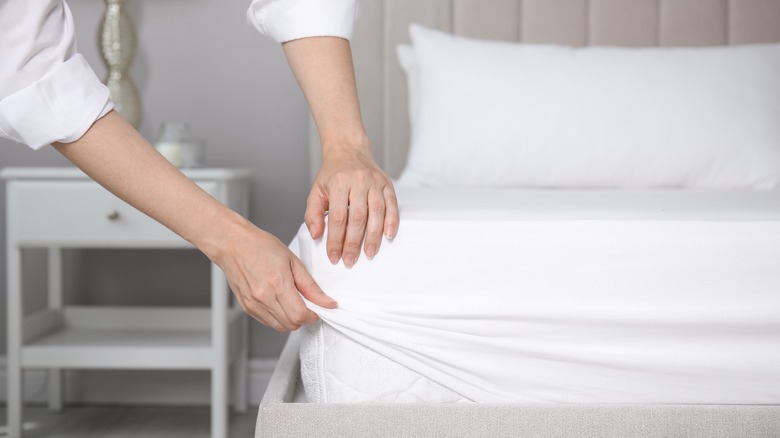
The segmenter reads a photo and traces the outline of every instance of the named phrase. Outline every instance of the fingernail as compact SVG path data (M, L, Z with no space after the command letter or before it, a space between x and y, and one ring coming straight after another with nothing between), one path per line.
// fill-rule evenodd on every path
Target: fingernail
M331 263L335 265L336 264L338 263L339 259L339 253L334 251L335 252L330 252L328 253L328 257Z
M343 257L343 259L344 263L347 268L351 268L354 264L355 262L355 258L353 255L349 254L348 254Z
M377 251L375 246L371 245L368 245L365 250L365 253L368 260L372 260L376 254Z
M394 228L391 227L387 229L385 233L385 237L390 240L392 240L395 236L395 232L396 232Z

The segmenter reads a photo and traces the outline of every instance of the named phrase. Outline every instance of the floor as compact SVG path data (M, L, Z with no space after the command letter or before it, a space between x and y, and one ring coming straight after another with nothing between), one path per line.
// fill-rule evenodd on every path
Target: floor
M24 438L185 438L208 438L210 434L210 412L208 407L107 407L74 406L65 408L61 413L52 413L45 407L25 407ZM254 436L256 413L251 407L246 414L231 413L230 422L230 438L250 438ZM6 409L3 404L0 408L0 437L7 437Z

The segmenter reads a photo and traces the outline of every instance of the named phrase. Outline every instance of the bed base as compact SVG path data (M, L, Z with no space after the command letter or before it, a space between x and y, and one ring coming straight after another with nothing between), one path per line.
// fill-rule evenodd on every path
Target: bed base
M300 341L298 333L293 333L289 338L259 408L256 438L277 438L310 436L347 438L352 437L531 437L602 437L775 438L780 437L780 406L750 405L594 405L510 404L307 404L301 388L299 349Z

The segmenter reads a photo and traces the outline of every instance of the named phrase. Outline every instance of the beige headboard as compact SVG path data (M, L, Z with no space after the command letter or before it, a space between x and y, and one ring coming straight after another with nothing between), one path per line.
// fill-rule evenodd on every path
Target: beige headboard
M363 118L378 162L392 177L397 177L405 165L409 141L406 82L396 60L395 45L409 41L408 26L414 22L465 36L535 43L548 43L581 46L590 45L635 46L696 46L780 42L780 0L361 0L361 14L352 44ZM311 153L312 173L318 169L321 157L316 129L312 129Z

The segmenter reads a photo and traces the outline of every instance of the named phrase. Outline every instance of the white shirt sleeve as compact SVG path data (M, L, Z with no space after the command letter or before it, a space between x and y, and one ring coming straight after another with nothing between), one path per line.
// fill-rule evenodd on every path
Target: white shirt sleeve
M53 142L71 142L80 138L95 121L113 109L108 88L101 83L82 55L76 52L73 18L65 0L0 0L0 137L26 144L36 150Z
M268 36L278 42L284 42L307 37L322 36L332 36L350 39L359 10L358 0L253 0L247 12L247 20L263 34Z

